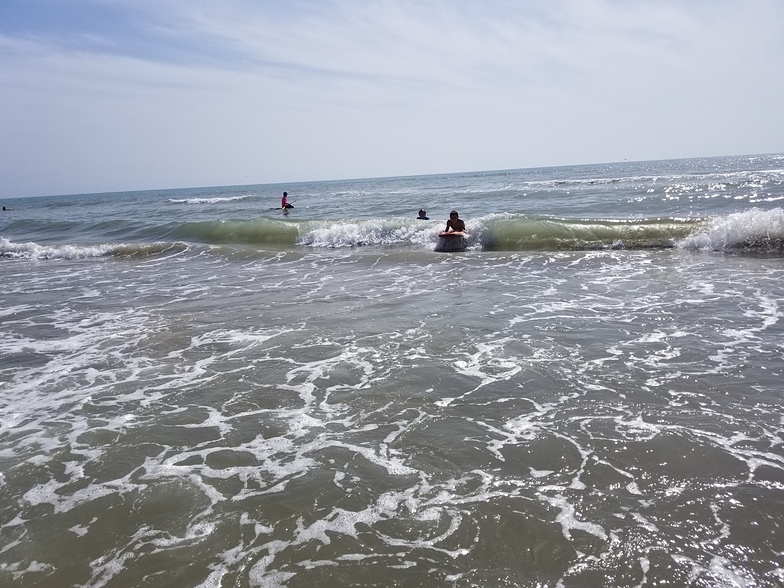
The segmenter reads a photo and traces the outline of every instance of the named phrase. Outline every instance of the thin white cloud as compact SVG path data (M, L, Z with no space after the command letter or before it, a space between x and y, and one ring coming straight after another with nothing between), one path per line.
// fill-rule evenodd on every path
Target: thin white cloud
M680 2L665 0L554 0L550 2L413 1L253 2L246 0L164 2L101 0L119 14L127 11L127 27L113 36L108 16L98 28L0 36L0 155L16 165L0 170L3 195L353 177L589 162L613 159L704 155L782 150L783 125L778 106L782 85L778 75L784 64L784 4L770 0L742 4L731 0Z

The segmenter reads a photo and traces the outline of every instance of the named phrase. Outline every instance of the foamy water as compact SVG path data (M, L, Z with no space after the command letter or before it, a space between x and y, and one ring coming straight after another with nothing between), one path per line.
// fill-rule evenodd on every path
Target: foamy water
M716 177L680 171L671 178L655 175L662 214L569 216L514 209L470 215L480 179L455 176L452 198L469 225L470 245L461 254L432 251L443 221L420 222L392 215L323 218L307 214L303 197L288 217L266 211L256 219L218 209L249 204L220 190L212 203L176 203L165 193L146 203L149 219L134 219L119 200L113 228L92 217L88 239L18 228L45 225L43 210L26 213L21 200L0 228L2 300L0 307L0 584L12 586L603 586L775 586L783 583L784 420L780 406L784 267L781 263L781 184L767 185L768 208L733 197L688 214L693 194L707 194ZM598 198L608 186L624 186L606 196L633 206L643 175L627 182L596 168L572 180L564 170L549 179L548 192L571 180ZM394 197L426 200L415 179L385 180ZM715 194L747 195L740 169ZM164 207L215 211L213 220L196 211L167 224ZM371 191L362 182L339 184L341 194L360 199ZM487 184L514 192L515 178L488 177ZM101 236L119 225L126 232L115 241ZM676 208L671 187L686 184ZM439 179L438 191L448 193L449 177ZM766 162L764 181L779 177Z

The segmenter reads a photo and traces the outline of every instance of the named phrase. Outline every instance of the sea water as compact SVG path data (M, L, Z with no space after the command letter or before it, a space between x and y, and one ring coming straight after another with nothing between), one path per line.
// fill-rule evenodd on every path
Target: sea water
M784 240L784 155L765 155L393 178L9 199L0 219L0 586L130 587L561 586L784 586ZM454 254L432 250L452 208L468 226L467 250ZM286 213L277 208L284 189L296 207ZM422 207L432 220L415 219Z

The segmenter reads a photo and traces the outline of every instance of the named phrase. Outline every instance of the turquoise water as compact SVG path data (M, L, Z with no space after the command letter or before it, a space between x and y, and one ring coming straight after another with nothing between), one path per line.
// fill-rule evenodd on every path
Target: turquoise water
M648 586L774 586L783 584L784 421L781 408L784 200L784 156L758 156L283 185L192 189L10 200L0 222L0 585L27 586ZM450 209L457 208L470 229L467 249L456 254L433 251ZM287 216L275 208L284 188L296 206ZM423 206L432 221L414 219Z

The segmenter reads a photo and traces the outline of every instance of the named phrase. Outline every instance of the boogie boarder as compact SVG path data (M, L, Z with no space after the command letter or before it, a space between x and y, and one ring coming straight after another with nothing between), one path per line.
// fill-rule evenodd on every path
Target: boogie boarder
M458 212L455 210L450 211L450 217L446 224L445 232L465 232L466 228L465 224L463 220L459 218Z

